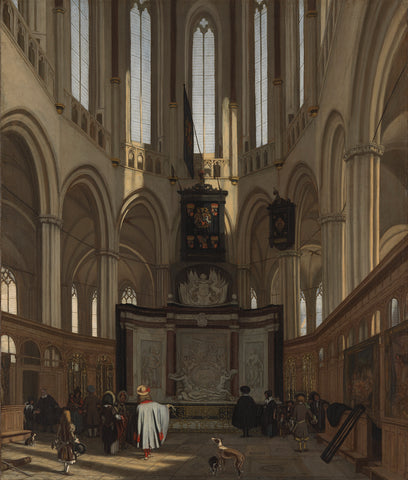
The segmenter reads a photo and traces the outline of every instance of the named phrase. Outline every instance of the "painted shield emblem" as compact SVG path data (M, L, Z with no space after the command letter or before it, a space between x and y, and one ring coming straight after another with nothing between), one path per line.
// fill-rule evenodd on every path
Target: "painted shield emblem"
M218 203L211 203L211 212L213 216L217 216L218 214L218 210L219 206Z
M195 214L194 215L194 223L198 229L207 229L211 223L211 214L208 208L206 207L198 207Z

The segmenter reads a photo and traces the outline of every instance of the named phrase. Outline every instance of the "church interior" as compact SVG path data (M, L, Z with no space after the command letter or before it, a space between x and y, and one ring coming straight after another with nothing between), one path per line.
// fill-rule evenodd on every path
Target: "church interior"
M63 406L74 389L95 385L97 394L124 389L135 403L138 384L149 384L155 401L174 402L183 413L172 422L174 431L230 428L229 412L246 384L259 404L269 388L280 401L294 400L296 393L317 391L326 402L366 407L342 447L349 462L363 466L371 479L404 480L408 474L408 147L408 0L1 0L1 71L0 102L1 194L1 436L20 428L24 403L44 388ZM329 440L337 430L327 424L322 440Z

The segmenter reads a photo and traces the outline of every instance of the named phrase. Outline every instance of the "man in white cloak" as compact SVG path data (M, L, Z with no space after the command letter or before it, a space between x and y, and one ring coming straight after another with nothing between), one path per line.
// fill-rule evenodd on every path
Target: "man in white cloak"
M137 408L138 414L138 427L137 446L142 448L144 452L144 459L147 460L151 455L151 450L158 448L164 443L166 437L169 424L169 413L168 406L152 401L150 393L150 388L144 385L140 385L137 389L139 404Z

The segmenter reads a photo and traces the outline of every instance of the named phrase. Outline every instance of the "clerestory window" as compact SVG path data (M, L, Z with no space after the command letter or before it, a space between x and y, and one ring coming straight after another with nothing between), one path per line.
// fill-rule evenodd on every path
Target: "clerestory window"
M131 140L135 142L149 144L151 143L151 17L146 2L137 0L130 12L130 110L130 120Z
M89 4L88 0L71 0L71 88L72 94L87 110L89 107L89 51L90 47L89 38Z

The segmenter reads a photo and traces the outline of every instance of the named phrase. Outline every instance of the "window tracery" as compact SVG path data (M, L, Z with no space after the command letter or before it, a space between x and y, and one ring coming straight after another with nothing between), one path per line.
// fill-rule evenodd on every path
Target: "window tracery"
M149 2L137 0L130 12L130 103L131 107L130 129L131 140L135 142L149 144L151 143L151 16L149 10Z
M199 22L194 30L192 44L192 113L196 134L194 141L194 153L215 153L215 36L214 29L207 18L203 17Z
M72 94L87 110L89 107L89 52L90 47L89 38L89 0L71 0L71 88Z
M130 304L137 305L137 299L135 290L130 286L127 286L127 287L123 289L121 296L121 303L124 304Z
M72 333L78 333L79 329L78 316L78 296L76 287L73 283L71 291L71 329Z
M1 309L6 312L17 315L17 289L16 280L13 272L9 269L5 267L1 267Z
M256 147L264 145L268 142L268 116L267 112L268 108L268 60L267 37L267 6L265 0L256 0L254 16L254 53L255 87L255 113L256 135Z

